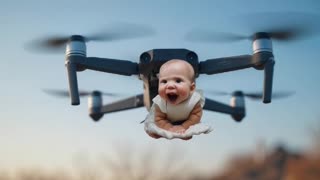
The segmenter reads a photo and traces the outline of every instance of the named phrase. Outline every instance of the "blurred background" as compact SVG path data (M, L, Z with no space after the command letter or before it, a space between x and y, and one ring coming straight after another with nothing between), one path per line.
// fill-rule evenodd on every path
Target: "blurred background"
M66 35L91 33L111 26L115 23L128 23L141 24L152 27L156 32L155 36L111 42L87 43L87 56L122 59L137 62L141 53L156 48L185 48L196 52L200 60L253 53L251 41L202 43L185 41L184 35L195 29L247 34L252 30L250 23L258 22L264 24L257 17L247 15L264 12L272 14L291 12L318 14L320 3L314 0L276 0L262 1L210 0L194 1L172 0L155 1L139 0L135 1L121 0L70 1L66 0L47 1L33 0L26 1L2 0L0 8L1 40L0 80L1 84L0 105L0 179L264 179L318 179L320 175L319 144L320 140L319 83L319 35L313 35L306 38L288 42L274 42L273 46L276 63L274 77L274 91L287 91L294 92L293 96L275 100L270 104L264 104L260 101L252 101L246 98L246 116L241 123L236 123L230 116L205 110L202 121L211 125L215 129L210 134L196 136L191 141L154 139L146 135L141 122L149 112L143 108L107 114L98 122L92 121L88 115L87 98L82 98L80 106L71 106L68 98L56 98L44 93L42 89L68 89L67 76L64 64L64 52L56 53L33 52L27 49L26 45L36 39L52 35ZM197 80L197 87L203 90L208 97L229 104L230 96L213 96L210 91L222 91L231 93L236 90L248 92L263 91L263 72L253 68L209 76L201 75ZM78 74L79 88L90 91L96 89L106 92L122 94L120 97L104 97L104 103L111 102L143 92L142 81L133 76L123 76L86 70ZM318 24L320 19L311 18L313 23Z

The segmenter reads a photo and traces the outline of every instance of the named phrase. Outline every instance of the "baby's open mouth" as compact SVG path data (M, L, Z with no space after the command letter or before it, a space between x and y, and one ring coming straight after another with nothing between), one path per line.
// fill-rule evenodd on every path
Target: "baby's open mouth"
M167 96L170 102L174 102L178 99L178 95L174 93L168 93Z

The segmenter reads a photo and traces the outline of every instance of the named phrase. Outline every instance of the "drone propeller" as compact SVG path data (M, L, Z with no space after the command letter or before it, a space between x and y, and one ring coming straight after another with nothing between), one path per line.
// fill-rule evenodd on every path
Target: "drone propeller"
M120 23L122 24L114 24L109 27L95 33L86 35L77 35L78 37L83 38L85 42L94 41L115 41L149 36L155 34L155 31L151 27L135 24ZM71 35L58 35L56 36L49 36L41 38L37 40L32 41L26 45L27 49L45 52L60 52L64 49L66 44L70 40Z
M185 38L190 41L201 42L231 42L243 40L253 40L257 32L262 32L267 33L269 37L275 40L282 41L288 41L296 39L310 36L314 34L319 33L320 28L320 24L316 20L320 18L315 15L311 14L292 12L287 12L283 13L277 12L272 13L258 13L250 14L245 17L249 28L252 33L249 35L245 35L233 33L223 32L219 32L200 30L194 30L187 34Z
M243 95L244 96L249 98L253 100L261 100L263 97L263 93L259 92L253 92L249 93L243 92L241 91ZM294 92L282 91L284 92L273 92L272 97L274 99L279 99L288 97L294 94ZM220 91L212 91L208 92L209 94L222 95L231 95L232 97L233 93L231 93Z
M48 94L59 97L69 97L69 92L66 90L49 89L44 89L43 91ZM109 93L98 91L97 90L89 92L90 91L85 91L81 90L80 92L79 90L79 96L82 97L90 95L94 93L100 93L101 95L110 96L118 96L118 94L113 93Z

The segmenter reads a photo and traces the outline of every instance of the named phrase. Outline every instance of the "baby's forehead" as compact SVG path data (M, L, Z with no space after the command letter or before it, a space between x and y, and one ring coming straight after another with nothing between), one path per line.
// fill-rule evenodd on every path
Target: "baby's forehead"
M192 72L194 71L192 65L187 62L183 60L174 59L169 61L168 61L165 63L160 67L160 71L164 69L166 69L174 66L171 65L176 65L180 67L187 68L188 68L188 70Z
M167 74L169 72L173 71L178 72L182 72L187 74L187 76L191 76L188 78L193 79L194 75L194 70L192 66L187 62L183 60L177 60L173 59L175 60L171 60L165 63L160 67L160 71L159 72L158 77L164 73Z

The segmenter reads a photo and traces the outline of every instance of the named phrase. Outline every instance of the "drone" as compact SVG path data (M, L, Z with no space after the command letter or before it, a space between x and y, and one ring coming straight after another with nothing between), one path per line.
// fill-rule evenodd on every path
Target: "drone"
M152 100L158 93L158 85L159 81L157 76L161 65L170 60L175 59L184 60L191 64L197 77L202 74L211 75L245 69L249 68L253 68L264 73L263 88L263 93L245 93L241 91L235 91L231 95L231 100L230 104L222 103L206 97L203 109L230 115L234 120L238 122L242 121L246 114L245 109L245 97L262 99L263 104L271 103L273 97L275 98L288 96L288 93L279 94L272 92L273 87L273 75L275 63L272 40L285 41L291 40L302 35L308 35L307 31L300 31L305 27L298 26L286 28L271 28L271 30L254 32L248 36L243 36L232 34L210 34L189 34L188 37L192 37L195 40L207 40L213 37L225 38L229 40L240 40L244 39L251 40L252 44L252 54L241 55L203 60L199 60L197 53L188 49L151 49L140 54L139 62L127 60L93 57L87 57L87 48L86 43L90 41L103 40L110 41L147 35L151 33L143 28L137 31L130 30L130 26L124 31L110 31L90 36L78 35L74 35L63 37L58 37L46 38L36 45L47 48L65 48L65 65L67 72L69 88L68 92L52 90L47 92L70 97L72 106L80 105L80 96L88 96L89 115L95 121L100 120L104 114L142 107L145 106L149 111L152 104ZM136 75L143 83L143 93L139 94L111 103L103 105L102 97L104 93L100 91L87 92L79 91L77 74L85 70L90 70L127 76ZM108 96L114 94L104 94ZM219 93L223 95L228 93Z

